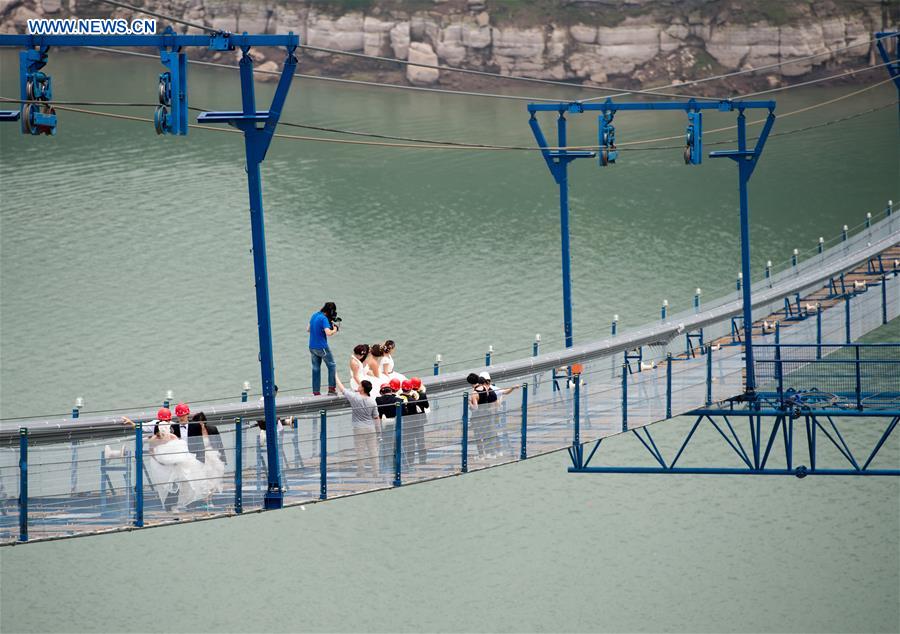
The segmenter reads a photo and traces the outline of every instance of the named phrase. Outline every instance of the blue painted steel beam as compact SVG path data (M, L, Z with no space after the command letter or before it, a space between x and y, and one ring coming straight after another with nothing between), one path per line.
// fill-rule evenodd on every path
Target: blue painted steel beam
M297 47L300 43L298 35L292 34L253 35L222 32L221 33L185 35L170 33L154 35L60 35L8 34L0 35L0 47L33 48L60 47L85 47L89 46L123 48L145 47L166 48L171 50L187 47L203 47L219 51L250 47Z
M879 32L875 34L876 38L876 47L882 60L886 65L885 67L894 83L900 98L900 32L895 31L893 32ZM891 59L884 42L886 40L894 37L895 43L895 60ZM900 111L900 104L898 104L898 111Z
M640 102L615 103L611 99L604 102L583 103L579 102L568 102L529 104L528 109L529 113L542 112L566 112L577 113L589 111L615 112L620 111L685 111L714 110L726 112L742 109L763 109L774 110L777 102L771 101L751 101L735 100L701 101Z
M834 469L807 469L799 466L793 470L783 469L710 468L698 468L678 467L672 468L650 467L583 467L579 469L574 467L568 467L568 473L607 473L630 474L679 474L702 475L776 475L802 477L817 475L846 476L900 476L900 470L883 469L877 470Z
M817 416L864 417L873 417L888 418L900 416L900 407L892 409L866 409L862 410L850 409L832 409L818 408L807 410L802 410L802 415L813 414ZM786 415L787 411L773 408L747 409L701 408L683 414L687 416L735 416L746 417L767 416L772 417Z

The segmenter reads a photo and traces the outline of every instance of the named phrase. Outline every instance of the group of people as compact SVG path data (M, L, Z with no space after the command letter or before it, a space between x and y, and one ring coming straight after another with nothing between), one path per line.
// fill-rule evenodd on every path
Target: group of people
M370 378L359 378L356 388L347 387L336 377L337 387L350 404L356 462L356 477L365 477L368 469L373 477L392 471L395 446L396 417L399 410L402 417L401 432L401 458L404 465L411 465L418 459L419 464L427 463L427 451L424 428L429 405L425 387L417 376L410 379L391 378L380 385L377 397L373 396L374 385Z
M469 430L476 443L476 459L491 459L504 456L504 447L501 441L505 427L500 415L500 409L503 398L519 387L503 388L494 385L488 372L484 371L479 374L471 373L467 376L467 382L473 387L469 397L470 414L469 425Z
M171 409L164 407L159 409L156 418L152 423L152 434L147 437L148 458L143 462L151 484L166 510L181 510L195 503L208 502L212 494L222 492L222 480L225 470L225 453L219 430L213 425L207 424L205 413L199 412L192 417L189 404L179 402L174 409L175 421ZM134 421L123 416L124 423L134 426Z

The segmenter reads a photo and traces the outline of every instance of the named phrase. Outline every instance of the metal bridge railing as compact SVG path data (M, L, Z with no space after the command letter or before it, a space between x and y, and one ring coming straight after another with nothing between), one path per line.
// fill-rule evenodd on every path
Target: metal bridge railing
M738 338L729 337L731 312L705 325L705 341L692 336L690 328L657 339L655 330L604 349L587 348L554 366L553 356L535 357L541 363L489 368L502 387L523 386L502 399L499 405L478 409L465 405L462 390L451 383L443 391L429 389L429 415L400 420L399 428L380 435L355 433L346 406L335 403L335 410L312 410L288 405L278 411L286 421L279 433L280 461L286 504L300 504L477 470L582 444L673 417L743 394L743 346ZM176 472L155 468L157 449L150 446L149 429L103 428L103 438L34 435L25 426L15 442L0 446L0 542L91 533L262 509L267 480L265 447L255 426L256 410L213 409L207 412L210 424L217 425L222 446L198 452L204 456L214 451L221 456L221 470L197 468L200 456L170 455L165 460L190 463ZM762 330L754 336L758 350L756 364L763 396L782 408L790 397L792 406L808 407L832 397L807 396L812 391L837 397L831 405L867 407L895 404L898 385L897 346L847 346L847 344L900 314L900 275L890 273L877 284L849 292L831 307L781 315L781 326ZM783 308L784 293L757 304L757 311ZM360 465L361 454L373 453Z

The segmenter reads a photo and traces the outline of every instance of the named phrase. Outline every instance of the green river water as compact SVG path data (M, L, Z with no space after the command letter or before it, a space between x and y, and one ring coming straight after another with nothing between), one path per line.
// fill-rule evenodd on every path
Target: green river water
M553 454L479 474L274 513L130 533L0 549L0 630L5 631L900 631L900 484L893 479L569 476L564 454ZM81 395L90 411L160 403L167 388L191 402L236 395L245 379L258 388L257 339L242 140L237 136L192 130L188 138L157 138L150 124L63 113L56 138L24 138L12 124L0 128L0 417L65 413ZM502 359L527 355L536 332L547 349L561 344L559 224L555 184L535 153L408 150L275 140L263 168L277 383L284 390L309 388L305 327L309 314L329 299L337 302L346 326L332 343L342 373L353 344L394 338L400 370L429 368L437 352L454 370L477 365L490 344ZM571 168L572 254L576 342L606 335L614 313L625 329L656 318L663 298L677 311L688 307L696 286L709 298L733 289L739 260L736 169L731 161L705 160L702 167L685 167L678 150L622 152L618 166L602 169L584 159ZM770 139L750 187L754 271L789 258L793 248L808 249L900 197L900 149L896 108L889 107L844 122ZM524 103L360 88L297 80L283 116L286 121L408 136L509 145L532 145ZM152 102L159 68L154 61L57 51L48 66L58 99ZM893 101L896 92L888 84L827 106L777 120L775 133L849 116ZM191 105L225 110L239 106L237 72L191 67ZM625 114L617 118L618 141L680 135L685 122L676 114ZM859 89L816 87L776 94L779 113L791 112ZM17 59L0 53L0 96L17 96ZM594 144L596 120L573 115L570 144ZM634 438L608 442L623 461L639 454ZM681 420L657 426L664 443L685 430ZM873 334L875 340L900 341L897 322ZM732 115L711 114L704 123L708 129L733 124ZM552 93L521 86L517 93L544 97ZM726 452L710 435L704 451ZM257 89L261 104L273 91L267 83ZM120 112L150 117L147 107Z

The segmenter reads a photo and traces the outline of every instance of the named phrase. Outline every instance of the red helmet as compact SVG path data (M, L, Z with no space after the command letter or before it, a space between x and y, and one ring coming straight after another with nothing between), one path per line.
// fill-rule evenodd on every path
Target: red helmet
M172 418L172 413L168 408L164 407L158 410L157 415L157 419L161 421L170 421Z
M412 377L410 380L411 385L413 389L417 390L422 387L422 382L420 378L416 377Z
M396 378L390 380L389 385L392 390L396 391L400 389L402 385L400 380Z
M403 391L407 391L412 389L412 385L411 381L407 380L403 380L405 381L402 381L401 388Z
M179 417L182 416L186 416L190 414L190 409L188 405L184 403L178 403L175 408L175 415Z

